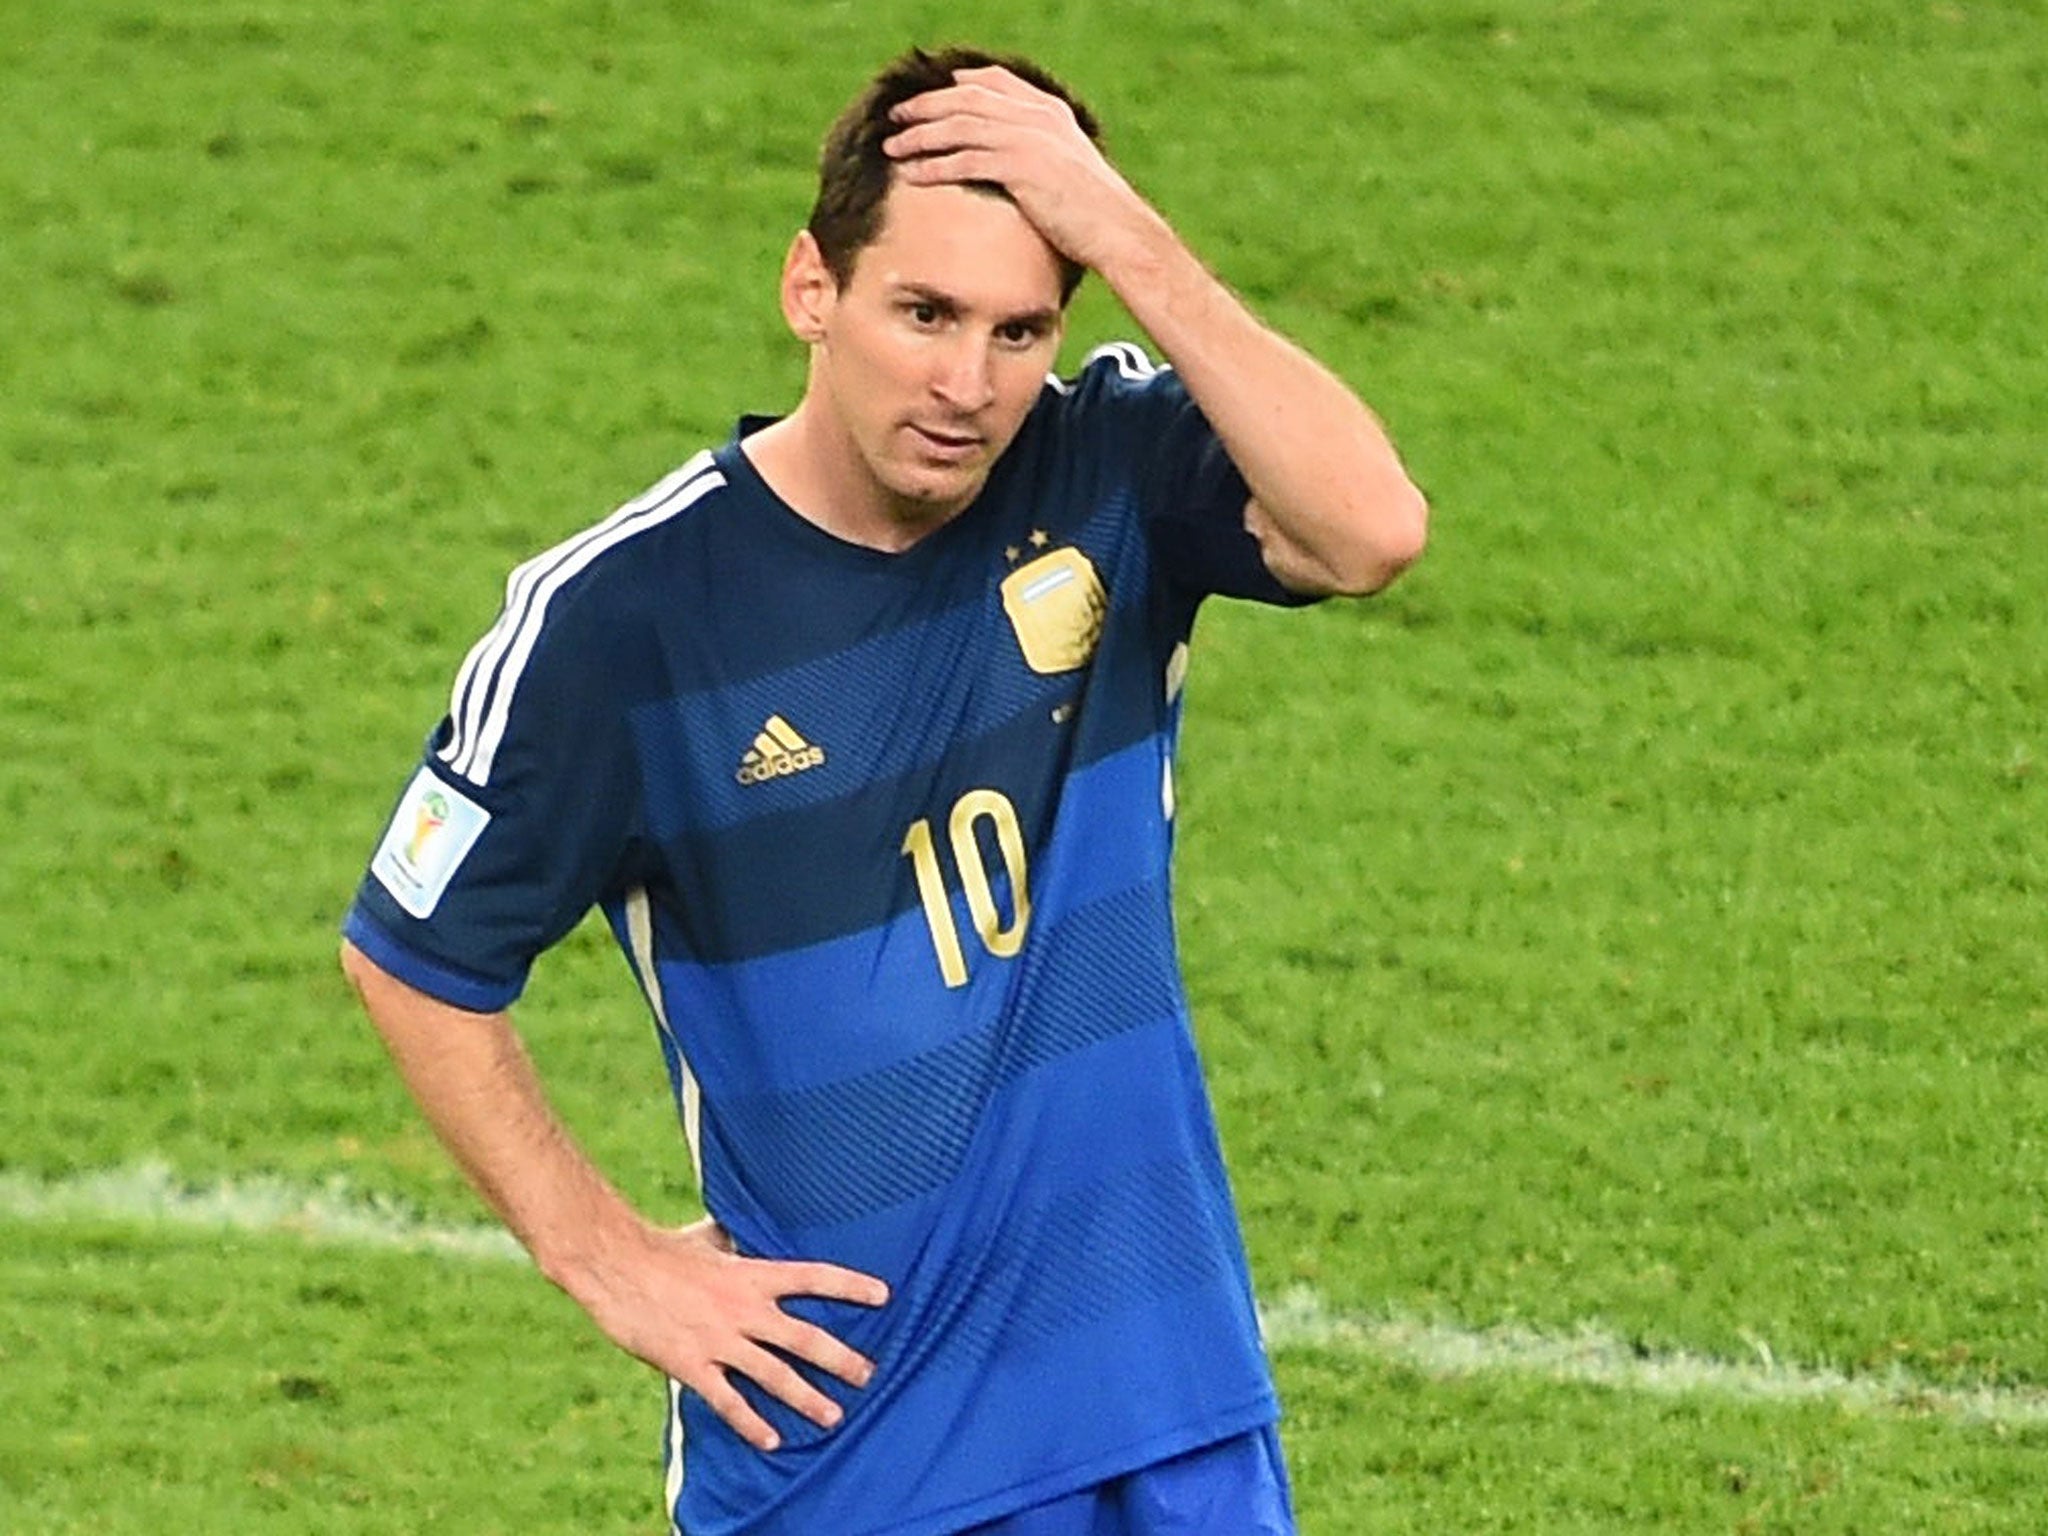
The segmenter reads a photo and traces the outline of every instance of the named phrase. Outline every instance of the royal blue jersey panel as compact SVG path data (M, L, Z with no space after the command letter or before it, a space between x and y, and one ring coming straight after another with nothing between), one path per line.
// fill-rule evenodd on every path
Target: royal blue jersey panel
M685 1393L679 1528L691 1536L937 1536L1269 1421L1276 1412L1227 1183L1189 1030L1172 935L1170 769L1179 712L1177 657L1206 594L1288 603L1242 523L1245 485L1177 378L1116 347L1044 394L974 505L901 555L837 541L786 507L752 468L740 437L514 576L504 615L471 658L348 925L388 970L460 1006L503 1006L538 953L598 903L659 1004L664 1059L698 1154L705 1202L746 1254L843 1262L888 1280L893 1300L878 1311L813 1301L791 1303L878 1362L867 1390L817 1380L848 1414L828 1435L744 1388L784 1434L785 1449L761 1456ZM474 839L437 860L433 839L444 824Z
M1014 965L970 965L966 986L948 990L936 970L930 924L914 898L875 929L745 962L701 961L657 937L661 979L673 1027L690 1037L701 1082L732 1093L800 1092L895 1067L977 1031L1020 1002L1018 991L1033 984L1034 950ZM1164 760L1156 743L1147 741L1070 778L1062 807L1066 820L1029 876L1035 924L1066 921L1066 915L1144 900L1149 925L1170 918L1164 868L1169 848L1157 811ZM849 997L921 999L879 1021L843 1003ZM956 889L949 892L950 909L963 934L972 932L966 901ZM805 1009L783 1029L751 1027L791 1008L800 999ZM1130 828L1120 836L1103 834L1121 818ZM929 1005L944 1001L949 1012L937 1018Z

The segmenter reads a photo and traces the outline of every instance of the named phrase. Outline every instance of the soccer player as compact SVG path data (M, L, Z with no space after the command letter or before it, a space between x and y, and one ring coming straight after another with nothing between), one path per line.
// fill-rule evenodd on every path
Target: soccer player
M435 1131L539 1264L617 1343L670 1378L668 1511L681 1533L819 1536L1252 1536L1294 1529L1251 1288L1178 976L1169 897L1174 747L1192 621L1211 593L1281 604L1381 588L1421 551L1426 508L1371 413L1338 378L1256 320L1104 159L1087 109L1030 63L957 50L893 62L829 131L815 209L785 259L780 305L810 359L803 396L781 420L750 419L635 501L513 573L501 617L470 653L346 921L345 967ZM680 1230L652 1224L617 1194L554 1117L506 1015L536 957L599 905L645 990L708 1216ZM1068 299L1084 271L1099 273L1145 329L1164 366L1129 344L1101 349L1067 382L1050 379Z

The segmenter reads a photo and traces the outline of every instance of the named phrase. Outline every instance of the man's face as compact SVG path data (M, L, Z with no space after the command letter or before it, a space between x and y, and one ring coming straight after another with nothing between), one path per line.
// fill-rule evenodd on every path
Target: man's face
M848 516L883 518L893 534L918 536L968 506L1020 428L1054 362L1061 334L1060 270L1053 250L1010 202L991 194L953 186L919 187L898 184L888 193L880 235L859 253L844 286L825 281L818 300L810 390L831 439L833 494Z

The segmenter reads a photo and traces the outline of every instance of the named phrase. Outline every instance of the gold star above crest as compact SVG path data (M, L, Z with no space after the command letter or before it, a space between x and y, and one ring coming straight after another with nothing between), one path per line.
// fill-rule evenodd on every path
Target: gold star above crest
M1044 529L1034 529L1030 534L1027 541L1035 549L1044 549L1050 542L1050 537Z
M1007 562L1013 565L1020 559L1022 552L1019 546L1011 545L1005 548L1005 557Z

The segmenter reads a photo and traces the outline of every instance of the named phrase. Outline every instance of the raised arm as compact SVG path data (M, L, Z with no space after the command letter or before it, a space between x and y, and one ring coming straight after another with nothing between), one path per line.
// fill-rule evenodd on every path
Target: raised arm
M872 1376L872 1364L830 1334L783 1311L781 1301L797 1294L877 1306L888 1298L882 1281L834 1265L741 1259L711 1219L675 1230L651 1225L606 1181L554 1114L507 1015L463 1011L418 992L347 944L342 965L431 1126L476 1188L530 1252L543 1273L581 1305L614 1343L692 1389L750 1443L767 1452L779 1444L774 1431L734 1387L731 1374L746 1376L801 1414L829 1430L841 1420L841 1409L775 1352L799 1358L859 1388Z
M1428 510L1375 416L1337 375L1263 323L1200 262L1157 211L1133 190L1077 125L1068 106L999 68L959 71L953 86L915 98L896 110L902 129L885 144L905 181L917 184L982 181L1000 184L1050 244L1102 276L1179 374L1253 491L1245 517L1274 576L1298 592L1363 594L1378 590L1421 554Z

